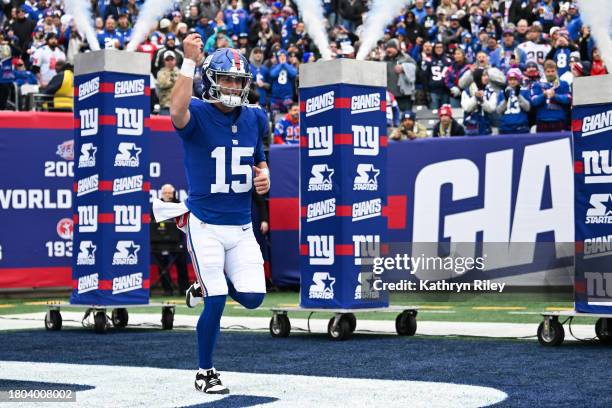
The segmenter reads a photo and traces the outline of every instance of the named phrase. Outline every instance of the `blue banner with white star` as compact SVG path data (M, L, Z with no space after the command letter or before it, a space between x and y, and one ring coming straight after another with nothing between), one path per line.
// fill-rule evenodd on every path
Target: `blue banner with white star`
M72 268L73 291L70 302L76 304L116 305L145 304L149 303L149 224L150 220L149 209L149 89L149 76L104 72L75 76L73 218L74 226Z
M388 305L387 293L372 288L372 264L374 257L380 256L381 243L385 241L387 225L382 213L387 201L385 181L387 140L386 127L385 88L335 84L326 86L300 89L300 209L300 269L301 281L300 306L307 308L363 308L384 307Z
M612 133L612 103L574 107L572 125L574 144L574 161L576 258L575 305L577 311L588 313L612 313Z

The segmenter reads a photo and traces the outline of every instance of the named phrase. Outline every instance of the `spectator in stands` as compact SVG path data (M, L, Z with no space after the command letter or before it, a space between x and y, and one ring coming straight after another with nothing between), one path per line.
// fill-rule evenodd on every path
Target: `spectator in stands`
M411 111L408 111L403 114L401 123L399 127L393 131L390 137L393 140L399 141L402 140L413 140L419 138L424 138L428 136L426 127L416 121L416 117L415 113Z
M33 67L32 71L36 74L40 85L44 88L55 74L55 66L58 61L65 61L66 57L64 52L58 45L57 35L51 32L46 34L46 45L36 50L32 57L32 63Z
M574 51L570 54L569 61L569 70L563 74L558 76L560 79L566 82L571 86L573 83L573 78L576 76L584 76L584 67L580 59L580 54L578 51Z
M568 113L571 103L570 87L566 82L559 79L557 73L557 67L554 61L548 59L545 63L545 80L535 83L532 89L531 104L536 110L537 132L545 132L560 131L569 128L569 117Z
M55 65L56 74L45 87L41 88L41 93L48 95L53 95L53 106L52 110L59 111L72 111L74 104L73 98L74 92L74 77L72 65L60 59Z
M34 85L39 85L35 75L31 71L26 69L24 61L21 59L17 59L15 62L15 68L14 72L15 79L15 83L20 87L25 84Z
M501 116L500 133L504 134L515 133L529 133L529 118L528 113L530 110L530 94L529 90L520 86L522 77L520 70L517 68L513 68L508 71L507 78L508 85L505 90L501 91L498 96L498 100L497 113Z
M272 113L286 112L292 103L297 74L297 70L287 61L287 52L282 49L276 54L279 63L272 65L269 72L269 76L271 84L271 98L270 100Z
M167 51L168 51L174 54L177 66L183 65L182 64L184 56L183 52L177 47L176 42L176 37L173 33L168 33L165 38L164 47L157 50L153 60L152 73L153 75L157 75L158 71L165 66L165 56Z
M387 42L385 46L387 69L387 88L395 97L398 103L400 110L404 111L412 109L413 97L415 93L416 69L416 62L409 56L400 52L399 44L396 39L392 39Z
M287 114L278 121L275 127L274 134L274 144L299 144L300 140L300 134L299 119L300 111L299 104L294 102L291 105Z
M121 35L117 32L116 27L116 20L110 15L105 21L105 30L97 36L100 48L105 49L119 49L123 48L123 39Z
M185 19L184 20L187 25L190 29L196 27L200 19L200 15L199 8L197 3L191 3L189 7L189 10L187 15ZM204 37L203 40L205 41Z
M247 33L247 20L248 16L246 11L242 7L238 7L238 0L230 0L227 8L224 13L224 21L227 27L229 35L238 35L242 33Z
M489 80L488 70L478 68L472 73L473 81L468 88L463 91L461 105L464 111L465 116L463 121L467 135L487 135L492 133L491 124L490 120L486 115L495 111L497 104L497 94L488 86Z
M365 0L338 0L337 6L338 14L340 18L340 23L349 31L354 32L356 27L362 24L362 15L366 12L367 8Z
M122 44L126 45L130 42L132 33L132 28L131 28L128 14L126 12L122 12L119 16L118 21L118 26L116 32L121 38Z
M565 73L570 71L570 67L569 65L571 53L577 51L577 47L569 43L569 33L565 30L557 30L558 37L553 47L547 55L546 60L552 60L556 63L559 77L562 77Z
M466 89L473 81L473 71L479 68L485 70L486 70L490 85L497 91L501 90L505 85L506 81L504 73L500 70L490 65L488 56L485 51L481 51L476 54L476 60L472 67L461 76L458 82L460 89Z
M444 82L450 93L450 106L456 108L461 106L461 90L458 85L459 78L466 72L469 70L469 66L466 62L465 57L465 52L460 48L456 48L453 53L454 61L448 68L446 71Z
M526 60L526 54L522 49L518 48L518 44L515 40L515 32L511 29L507 29L503 31L503 41L501 46L497 48L496 52L500 54L495 57L499 62L498 68L504 72L506 72L510 69L516 67L522 70L525 66Z
M249 61L251 65L251 72L253 76L255 86L259 95L259 102L260 106L265 107L267 106L267 97L271 86L269 82L269 74L267 66L264 63L264 55L262 49L257 47L251 51Z
M105 8L104 13L104 19L107 20L109 16L115 21L117 21L122 13L127 13L127 9L123 6L123 0L111 0L110 4ZM101 45L102 49L104 47Z
M591 66L590 75L593 76L600 75L604 75L608 73L608 71L604 63L598 48L597 47L593 47L591 55Z
M170 115L170 94L178 77L179 71L176 62L175 53L170 50L166 50L163 56L164 63L164 67L160 69L157 75L157 95L159 100L160 110L160 115Z
M22 52L20 57L26 59L25 51L29 49L32 42L32 34L35 28L35 22L32 20L26 17L26 11L23 5L17 9L17 18L10 22L8 26L14 33L17 37L19 41L19 47Z
M206 39L205 47L204 48L206 53L210 53L219 48L224 47L228 47L233 48L234 44L230 37L227 34L226 28L223 24L223 26L217 26L216 33Z
M446 70L451 63L445 54L444 45L442 42L437 42L434 46L432 58L430 62L425 62L422 66L424 67L426 82L425 80L426 90L430 96L431 101L429 105L429 109L437 109L442 105L449 103L449 91L444 82Z
M439 120L434 126L432 132L432 137L440 137L463 136L465 135L465 131L462 125L457 122L452 116L452 110L450 105L443 105L438 111Z

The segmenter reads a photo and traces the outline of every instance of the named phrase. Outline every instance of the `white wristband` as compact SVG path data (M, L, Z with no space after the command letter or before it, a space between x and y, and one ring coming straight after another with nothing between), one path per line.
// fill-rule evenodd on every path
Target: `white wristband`
M186 57L183 61L180 71L180 74L193 80L196 66L196 62Z

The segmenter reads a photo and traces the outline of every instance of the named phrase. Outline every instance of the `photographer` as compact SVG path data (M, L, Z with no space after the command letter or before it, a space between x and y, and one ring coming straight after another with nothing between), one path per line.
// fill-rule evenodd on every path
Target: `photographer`
M183 241L184 234L179 231L174 222L171 219L158 223L151 222L151 257L154 264L158 266L160 275L159 280L163 288L165 295L170 296L173 294L173 287L169 271L172 264L176 266L177 272L178 288L179 294L184 294L189 285L186 261L185 245ZM161 192L160 199L165 202L180 202L176 196L175 188L170 184L166 184L161 187Z

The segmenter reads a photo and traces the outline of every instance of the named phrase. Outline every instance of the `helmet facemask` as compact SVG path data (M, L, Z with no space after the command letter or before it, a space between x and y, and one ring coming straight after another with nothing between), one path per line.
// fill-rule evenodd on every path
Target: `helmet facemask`
M203 94L203 99L209 102L219 102L228 107L239 107L248 102L248 95L252 78L250 73L228 72L224 72L211 69L206 69L205 74L210 82L211 86L207 93ZM240 83L239 87L230 87L220 85L224 78L229 78L233 80L238 79Z

